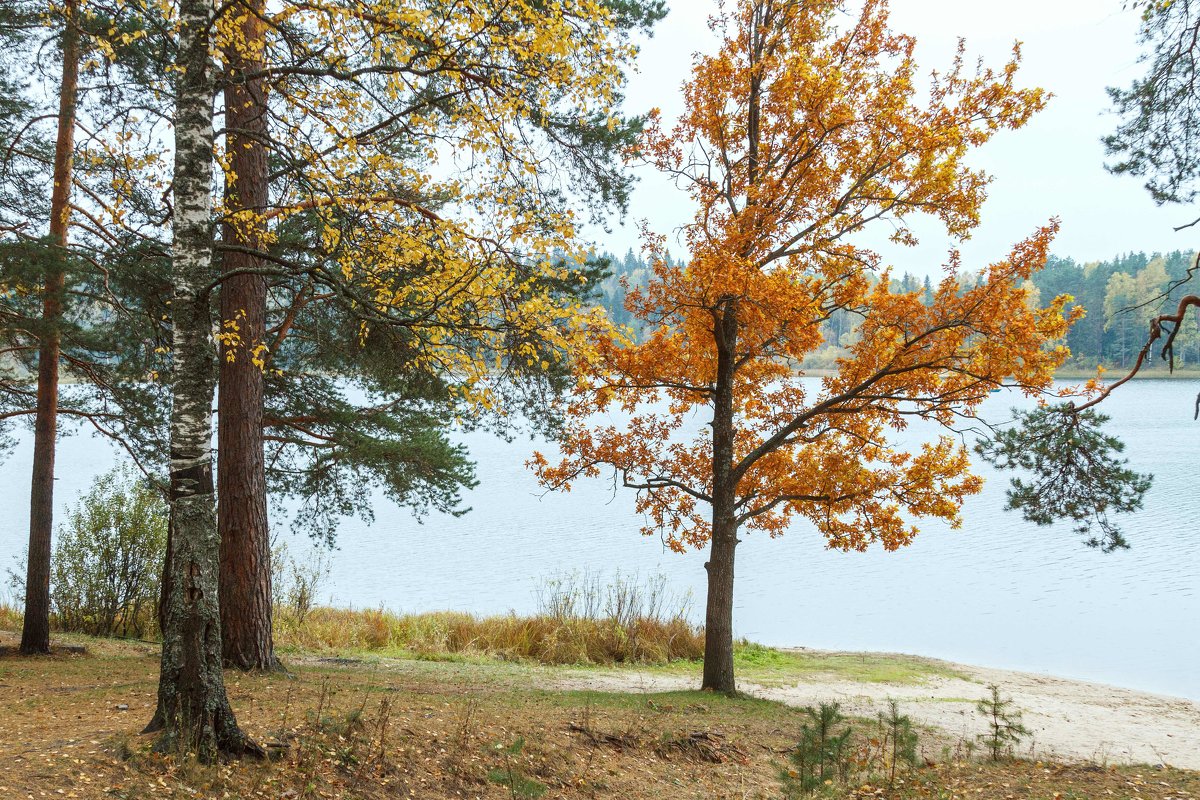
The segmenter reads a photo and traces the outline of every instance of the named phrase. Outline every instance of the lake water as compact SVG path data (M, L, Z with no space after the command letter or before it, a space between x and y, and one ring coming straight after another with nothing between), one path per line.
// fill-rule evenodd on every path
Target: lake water
M737 556L735 627L737 634L766 644L915 653L983 665L1054 674L1200 699L1200 500L1200 424L1191 419L1200 380L1142 380L1122 388L1103 405L1134 466L1157 476L1144 510L1121 521L1133 549L1107 555L1085 547L1066 525L1041 529L1002 509L1007 478L991 475L983 493L967 501L962 530L928 522L913 545L898 552L841 553L826 551L812 527L800 522L779 540L745 534ZM550 574L578 570L665 575L671 590L693 593L695 614L703 611L705 553L674 554L654 538L641 537L632 493L603 480L582 482L568 495L544 495L523 463L536 445L526 439L507 443L483 433L464 437L478 463L479 487L465 497L473 511L458 519L434 514L421 525L381 497L373 525L350 519L342 525L325 594L333 603L411 611L451 609L480 613L529 612L536 606L534 590ZM14 564L26 541L30 449L24 441L0 468L0 495L9 511L0 526L0 568ZM85 434L64 439L59 452L58 505L66 505L117 458L106 443ZM988 400L983 415L1002 418L1015 399L999 393Z

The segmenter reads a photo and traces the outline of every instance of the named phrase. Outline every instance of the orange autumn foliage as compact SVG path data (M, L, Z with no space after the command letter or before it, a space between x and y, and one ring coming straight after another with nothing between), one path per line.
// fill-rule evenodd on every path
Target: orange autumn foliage
M1019 47L1002 69L966 68L962 46L950 67L919 87L912 37L889 31L884 0L866 0L852 17L837 0L739 0L711 23L724 40L719 53L697 58L682 118L668 131L656 119L637 154L684 185L699 208L685 235L691 261L684 267L666 264L664 239L647 234L647 246L656 262L650 285L629 295L628 308L649 327L642 343L602 330L580 365L559 462L537 454L531 465L549 488L569 489L572 481L614 467L648 519L644 532L661 534L678 551L727 537L730 554L742 527L781 535L796 515L810 520L833 548L862 550L875 541L892 550L913 540L913 517L941 518L957 525L962 499L980 489L961 439L948 434L911 451L894 443L894 434L919 417L948 427L972 414L994 386L1014 384L1032 396L1046 391L1068 352L1058 345L1071 321L1061 296L1042 309L1031 308L1024 285L1046 257L1057 223L1051 221L967 284L954 254L929 306L918 293L894 292L879 255L858 242L858 234L883 222L901 244L916 244L910 216L935 217L957 241L976 227L989 176L968 166L964 157L1000 130L1021 128L1046 102L1042 90L1016 87ZM857 338L818 387L802 380L801 361L822 344L821 323L842 309L858 317ZM621 421L605 424L596 417L617 408Z

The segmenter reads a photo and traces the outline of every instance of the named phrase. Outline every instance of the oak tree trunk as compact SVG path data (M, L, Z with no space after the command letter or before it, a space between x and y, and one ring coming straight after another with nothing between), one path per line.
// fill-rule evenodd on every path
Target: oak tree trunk
M735 530L723 525L714 527L708 562L705 566L707 573L707 592L702 689L732 694L736 690L733 659L733 598L735 549L738 542Z
M218 586L219 545L213 487L211 439L215 369L208 287L212 279L211 180L213 165L213 91L209 73L208 36L214 13L213 0L181 0L175 135L172 284L173 359L170 458L172 528L170 546L170 588L165 610L158 706L151 728L162 731L155 748L162 752L191 753L204 762L214 761L218 754L262 753L241 731L228 702L223 681Z
M264 84L262 77L243 77L265 67L261 56L263 0L247 0L240 44L226 51L227 70L225 96L227 140L230 159L225 191L227 214L245 210L255 214L232 218L223 226L223 279L220 292L221 319L227 335L221 341L218 401L218 524L220 535L220 600L224 663L228 666L246 670L276 670L281 668L272 648L271 558L266 495L264 447L262 435L265 353L266 277L252 272L261 268L261 261L249 251L265 248L261 217L268 203L268 172Z
M705 650L702 689L731 693L736 690L733 660L733 599L735 556L738 526L736 502L738 477L735 473L734 381L737 368L737 346L739 333L738 300L734 295L719 298L714 310L713 336L717 352L717 366L713 404L712 531L709 560L705 565L708 575L705 633ZM756 3L749 42L751 66L746 128L747 146L747 212L757 204L755 189L760 174L761 74L756 66L761 62L764 43L763 31L768 25L769 7Z
M64 271L69 220L79 51L79 33L76 24L78 0L67 0L64 6L63 53L49 229L53 250L46 262L38 364L38 376L31 489L29 541L24 616L20 651L25 654L48 653L50 649L49 628L50 598L49 592L54 493L54 467L57 430L60 327L65 279Z
M733 598L735 549L738 543L736 513L736 478L733 472L734 445L733 392L738 326L736 299L727 297L717 304L713 332L718 354L712 425L713 459L712 534L709 559L705 566L708 580L705 628L705 648L702 689L731 693L736 690L733 661Z

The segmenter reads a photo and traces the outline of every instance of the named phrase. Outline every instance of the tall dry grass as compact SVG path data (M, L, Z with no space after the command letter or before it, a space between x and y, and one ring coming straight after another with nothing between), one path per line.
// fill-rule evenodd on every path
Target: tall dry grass
M5 630L18 632L21 631L23 624L23 612L21 608L9 602L0 601L0 630Z
M572 573L548 578L537 591L538 611L532 616L511 615L484 617L458 612L399 614L381 610L312 609L301 615L282 607L276 621L276 641L280 646L311 650L405 650L429 658L450 655L476 655L559 664L662 663L699 658L703 655L703 630L689 621L690 597L670 593L662 575L644 579L618 575L608 582L591 573Z
M703 632L683 619L660 620L638 619L624 625L605 620L563 619L543 615L524 617L513 615L481 617L459 612L435 612L403 615L381 610L350 610L319 607L310 611L301 624L285 614L275 621L276 641L279 646L310 650L405 650L430 659L446 655L477 655L560 664L665 663L675 660L700 658L703 654Z
M689 621L690 597L669 593L662 575L646 579L617 575L608 582L591 573L575 573L547 578L535 593L538 608L533 616L506 615L485 617L460 612L396 613L384 610L363 610L310 607L288 602L276 604L274 626L276 645L282 648L323 652L366 651L405 651L430 660L455 656L480 656L558 665L634 663L657 664L702 658L704 646L703 629ZM0 596L0 630L21 631L21 607ZM57 616L51 616L52 630L62 630Z

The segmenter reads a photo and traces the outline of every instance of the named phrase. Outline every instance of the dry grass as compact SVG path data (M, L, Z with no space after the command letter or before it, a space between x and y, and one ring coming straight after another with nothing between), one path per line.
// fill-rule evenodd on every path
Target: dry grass
M23 614L21 610L14 606L8 603L0 602L0 630L21 630L23 623Z
M0 658L0 797L155 798L171 797L286 798L293 800L403 798L632 798L780 798L778 772L804 718L801 711L765 701L692 692L633 695L599 692L550 691L538 687L546 668L508 664L336 659L294 658L292 677L227 674L230 698L242 725L259 741L287 744L281 760L266 763L238 762L206 767L149 756L150 738L137 735L154 708L158 649L151 645L69 637L88 644L88 657ZM889 792L875 786L830 790L824 797L1061 800L1108 797L1182 800L1200 797L1200 775L1182 771L1015 762L988 764L945 759L944 742L930 738L921 747L925 757L936 763L904 775L904 784Z
M608 582L596 574L577 572L548 578L538 590L539 613L525 617L515 615L482 617L456 612L400 614L381 609L353 610L309 606L308 600L316 594L314 582L321 576L321 568L292 567L301 584L276 597L274 626L276 645L283 652L310 651L341 654L368 653L413 656L431 661L482 658L535 662L552 665L606 665L621 664L664 665L683 660L698 660L703 654L703 629L687 621L690 598L671 594L663 576L614 575ZM20 629L21 612L0 602L0 628ZM51 630L64 633L57 617L51 615Z
M619 663L662 664L677 660L701 658L703 651L703 631L680 618L665 619L639 618L623 623L614 620L547 616L521 617L514 615L481 618L466 613L446 612L401 615L381 610L343 610L317 607L300 621L293 615L281 614L276 621L276 640L280 649L331 652L407 652L430 660L452 656L483 656L503 659L535 661L546 664L612 664Z
M641 576L617 573L607 579L594 572L574 572L547 577L536 591L538 610L533 616L511 615L484 617L458 612L398 614L383 610L308 609L303 602L277 602L276 641L281 649L333 652L365 652L415 655L419 658L436 659L482 657L557 665L663 664L700 658L703 653L703 629L687 621L691 596L672 593L664 575ZM315 590L289 591L290 596L307 598L316 594ZM307 574L319 575L319 569L310 569Z

